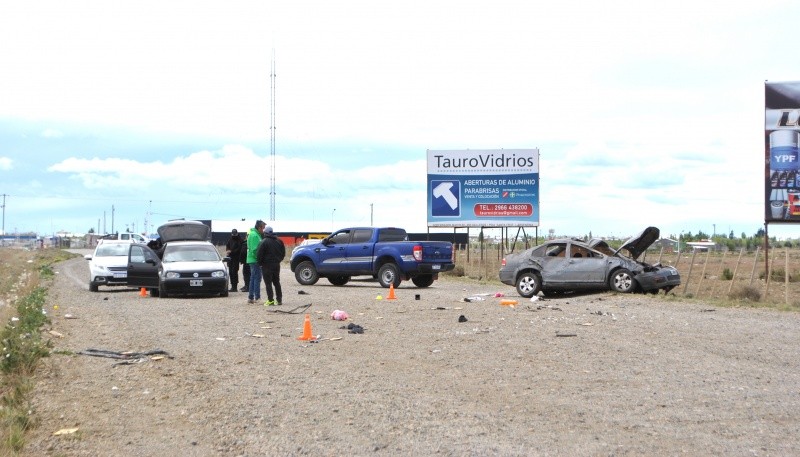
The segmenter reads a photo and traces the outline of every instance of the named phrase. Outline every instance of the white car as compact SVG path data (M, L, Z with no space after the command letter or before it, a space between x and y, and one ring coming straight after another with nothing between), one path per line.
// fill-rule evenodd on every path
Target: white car
M130 243L140 243L145 244L149 241L141 235L134 233L122 232L124 233L120 233L108 234L102 237L101 240L117 240L126 241Z
M127 272L128 252L131 245L131 241L105 240L100 240L93 254L88 254L83 257L89 261L89 289L93 292L97 292L100 285L109 286L123 286L127 285Z
M198 221L185 221L181 220L168 222L157 229L163 246L154 250L143 244L129 243L126 251L129 255L127 269L129 286L147 288L151 290L151 296L166 298L172 295L195 295L195 294L228 296L229 281L227 263L228 257L221 257L216 247L210 242L211 234L210 227Z

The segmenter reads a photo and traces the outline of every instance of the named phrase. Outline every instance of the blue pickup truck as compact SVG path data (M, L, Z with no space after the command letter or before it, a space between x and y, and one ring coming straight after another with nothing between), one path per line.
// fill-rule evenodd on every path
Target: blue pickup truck
M345 285L353 276L371 275L377 279L383 288L387 288L391 286L398 287L403 280L410 280L418 287L429 287L438 277L438 273L454 269L453 256L453 247L450 242L428 241L409 241L405 229L389 227L384 228L356 227L339 230L316 243L299 246L292 252L290 267L298 283L305 285L313 285L322 277L328 278L330 283L337 286Z

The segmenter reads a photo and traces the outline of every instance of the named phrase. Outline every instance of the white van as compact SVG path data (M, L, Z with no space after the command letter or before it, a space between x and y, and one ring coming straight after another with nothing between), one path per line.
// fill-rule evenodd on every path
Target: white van
M141 235L136 233L131 233L126 232L122 233L109 234L104 236L103 235L102 239L107 240L115 240L146 244L147 240Z

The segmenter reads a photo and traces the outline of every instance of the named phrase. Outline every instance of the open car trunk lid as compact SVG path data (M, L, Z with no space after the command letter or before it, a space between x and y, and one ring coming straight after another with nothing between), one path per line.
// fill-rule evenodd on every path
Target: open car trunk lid
M159 235L162 243L174 241L210 241L211 237L211 227L208 226L198 221L182 221L171 221L164 224L157 229Z

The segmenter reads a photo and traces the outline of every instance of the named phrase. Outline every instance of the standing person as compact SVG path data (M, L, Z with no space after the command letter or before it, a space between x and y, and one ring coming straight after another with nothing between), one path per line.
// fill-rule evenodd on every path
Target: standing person
M240 291L245 292L249 292L250 272L250 266L247 262L247 254L248 252L246 239L243 240L241 252L239 260L241 265L242 265L243 283L244 284Z
M231 232L231 236L226 245L226 256L229 258L228 263L230 282L231 286L229 292L237 292L238 288L239 266L242 247L242 241L239 235L238 230L234 228Z
M280 283L280 274L281 262L285 256L285 246L282 240L277 237L274 233L272 227L266 226L263 232L264 237L257 248L257 262L261 267L267 294L267 300L264 304L265 306L282 305L282 291Z
M247 238L247 262L250 267L250 279L248 287L248 303L252 304L260 301L260 294L262 275L261 269L257 262L256 253L258 246L261 241L264 228L267 225L261 220L257 220L254 227L249 230Z

